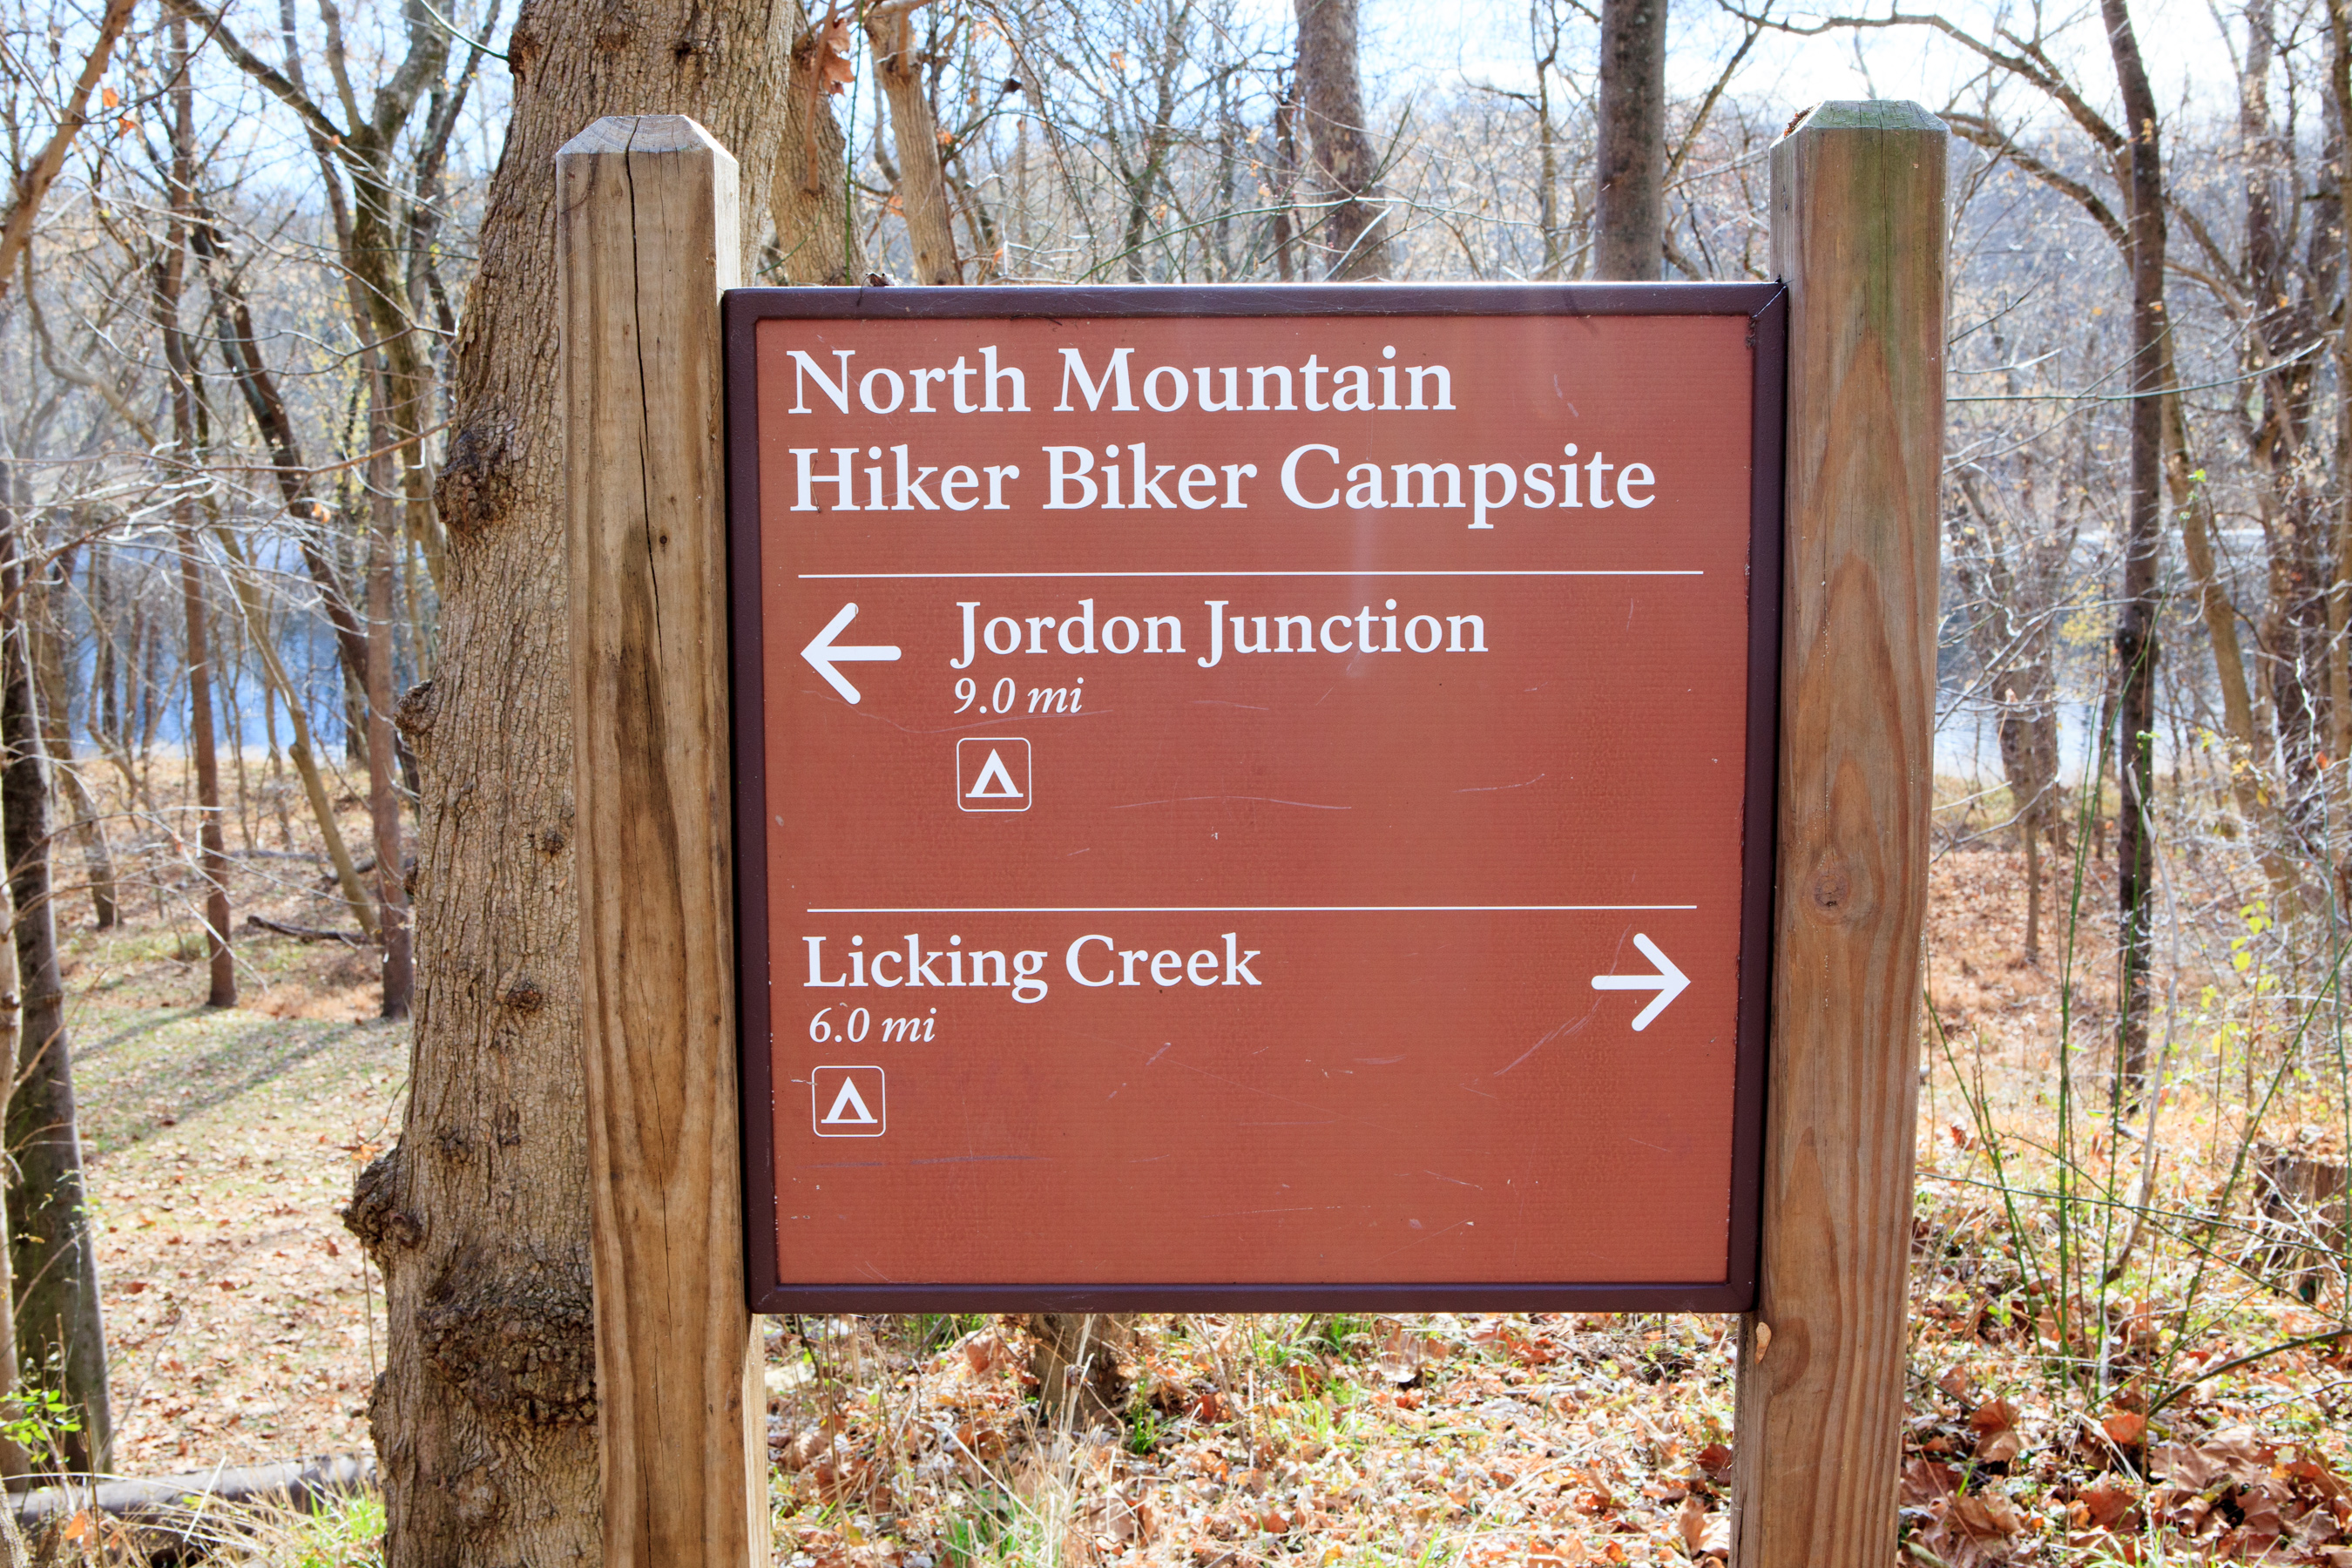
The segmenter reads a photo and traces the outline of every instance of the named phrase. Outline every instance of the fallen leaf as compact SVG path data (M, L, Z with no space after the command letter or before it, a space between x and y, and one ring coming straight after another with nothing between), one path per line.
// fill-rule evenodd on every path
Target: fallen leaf
M1730 1555L1729 1520L1727 1513L1707 1511L1696 1494L1685 1497L1677 1519L1677 1530L1687 1555L1696 1560L1711 1557L1727 1563Z
M2025 1524L2007 1500L1996 1493L1954 1495L1933 1505L1931 1521L1919 1531L1918 1540L1949 1568L1988 1568L2009 1562L2011 1539L2025 1532Z
M1900 1504L1906 1508L1925 1507L1949 1498L1957 1491L1961 1476L1956 1468L1923 1459L1915 1459L1905 1465L1901 1479Z
M2132 1449L2140 1447L2145 1440L2147 1424L2147 1417L2137 1412L2116 1409L2101 1417L2100 1426L2109 1440L2121 1449Z
M2162 1445L2149 1454L2149 1472L2191 1493L2202 1493L2224 1479L2244 1485L2253 1483L2268 1472L2270 1460L2250 1426L2226 1428L2200 1443Z
M2102 1529L2110 1528L2130 1512L2137 1500L2131 1489L2111 1479L2102 1478L2079 1492L2076 1499L2084 1506L2089 1522Z
M2307 1448L2298 1452L2297 1457L2282 1467L2289 1476L2307 1482L2325 1499L2330 1501L2343 1501L2349 1496L2344 1482L2330 1470L2322 1457Z
M2014 1405L2005 1399L1996 1398L1981 1403L1969 1416L1969 1426L1979 1435L1975 1456L1980 1463L1999 1463L2015 1459L2023 1452L2024 1441L2016 1426L2019 1412Z

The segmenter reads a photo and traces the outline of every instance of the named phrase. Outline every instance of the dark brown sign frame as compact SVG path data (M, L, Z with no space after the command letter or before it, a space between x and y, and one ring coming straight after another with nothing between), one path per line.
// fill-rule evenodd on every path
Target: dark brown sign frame
M1258 1310L1461 1310L1747 1311L1755 1304L1763 1144L1779 747L1787 292L1779 283L1643 285L1275 286L874 289L746 289L728 291L722 307L726 358L737 984L746 1279L753 1311ZM1081 1281L784 1285L778 1282L766 811L758 415L753 340L759 321L774 319L1060 319L1444 316L1744 316L1753 353L1746 769L1730 1214L1723 1276L1682 1283L1088 1283Z

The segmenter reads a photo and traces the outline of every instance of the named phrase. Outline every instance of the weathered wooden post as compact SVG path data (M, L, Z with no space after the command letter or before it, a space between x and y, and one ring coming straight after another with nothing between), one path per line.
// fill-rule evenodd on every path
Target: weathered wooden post
M739 281L736 161L690 118L648 116L600 119L559 152L559 254L566 431L565 462L583 1047L588 1103L605 1563L640 1568L741 1568L768 1562L763 1388L743 1276L737 1089L720 292Z
M1783 645L1772 1042L1769 1058L1759 1301L1740 1338L1734 1539L1738 1568L1879 1568L1895 1548L1932 759L1944 357L1946 142L1944 127L1915 104L1875 101L1824 104L1774 148L1771 237L1776 267L1790 290Z

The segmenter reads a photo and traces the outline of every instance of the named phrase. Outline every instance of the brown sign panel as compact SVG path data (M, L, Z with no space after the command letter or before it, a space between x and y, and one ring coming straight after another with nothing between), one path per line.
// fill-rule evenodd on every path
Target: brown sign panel
M1742 1309L1752 1300L1766 990L1778 598L1782 304L1772 285L1643 287L741 290L728 299L743 1068L752 1291L763 1310L1087 1307Z

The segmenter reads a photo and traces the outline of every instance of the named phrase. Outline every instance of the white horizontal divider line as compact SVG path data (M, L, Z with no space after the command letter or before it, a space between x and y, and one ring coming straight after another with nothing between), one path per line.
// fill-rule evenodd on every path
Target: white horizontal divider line
M1193 571L887 573L798 574L797 581L837 581L1044 579L1321 577L1342 578L1424 577L1698 577L1706 574L1698 569L1524 569L1405 570L1380 569L1318 570L1206 570Z
M1252 913L1262 912L1603 912L1694 911L1699 907L1694 904L1622 904L1618 905L1470 905L1450 906L1414 905L1248 906L1024 906L992 907L814 907L803 910L809 915L855 914L1141 913L1150 912Z

